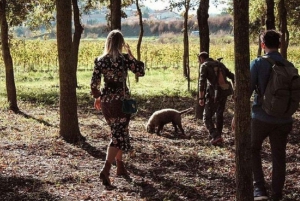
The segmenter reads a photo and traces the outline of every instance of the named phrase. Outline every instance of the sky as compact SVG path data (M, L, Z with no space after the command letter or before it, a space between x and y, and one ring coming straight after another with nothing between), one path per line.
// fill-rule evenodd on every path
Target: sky
M160 1L158 0L156 3L155 0L145 0L144 3L144 5L154 10L160 10L164 9L168 6L168 2L166 1ZM209 12L211 14L217 14L221 13L221 12L224 7L225 6L219 6L218 9L215 5L211 4L210 3Z

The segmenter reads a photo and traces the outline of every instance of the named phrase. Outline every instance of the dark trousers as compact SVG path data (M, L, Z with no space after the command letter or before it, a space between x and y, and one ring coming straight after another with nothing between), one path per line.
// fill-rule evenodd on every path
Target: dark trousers
M204 112L204 122L206 127L209 131L211 137L214 138L218 136L221 136L223 127L223 115L225 108L227 97L226 95L225 97L221 97L215 102L213 98L208 98L208 100L206 102ZM216 125L214 124L213 117L216 113Z
M252 163L254 182L254 187L264 187L265 182L264 177L262 166L261 155L261 151L263 142L268 136L270 143L271 147L272 161L272 187L273 195L281 197L285 180L286 168L286 151L287 137L290 132L292 128L292 123L284 124L272 124L260 121L256 119L252 119L251 126L251 137L252 159Z

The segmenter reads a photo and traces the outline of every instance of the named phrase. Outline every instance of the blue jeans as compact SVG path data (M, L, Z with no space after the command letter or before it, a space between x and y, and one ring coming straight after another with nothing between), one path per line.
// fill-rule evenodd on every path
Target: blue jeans
M273 196L281 197L284 184L285 180L286 168L286 151L287 137L292 129L292 123L282 124L272 124L261 121L256 119L252 119L251 126L251 137L252 159L252 165L254 181L254 186L263 188L265 183L263 171L262 167L261 154L262 145L264 140L269 137L271 147L272 163L272 190Z

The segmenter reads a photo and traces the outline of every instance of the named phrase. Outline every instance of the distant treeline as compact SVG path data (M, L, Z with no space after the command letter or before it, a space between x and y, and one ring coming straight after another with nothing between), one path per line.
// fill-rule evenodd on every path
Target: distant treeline
M164 33L170 32L174 33L178 33L182 32L183 26L183 20L165 21L162 20L158 21L144 21L144 36L158 36ZM211 33L215 33L222 32L231 33L232 29L232 20L233 22L232 16L228 15L220 15L222 16L217 16L209 18L208 22L210 31ZM106 37L107 33L107 24L100 24L98 25L86 25L84 29L83 38L91 38ZM125 36L134 37L139 37L140 27L137 20L129 23L122 23L122 31ZM193 17L188 23L189 31L194 31L198 30L198 26L197 19Z
M165 33L173 33L177 34L183 32L183 20L173 19L175 20L157 20L155 21L145 20L143 25L144 27L144 36L159 36ZM208 21L210 33L220 33L218 32L227 33L232 33L232 24L233 18L229 15L221 15L219 16L214 16L209 18ZM25 27L16 27L14 30L16 37L35 38L45 37L48 38L56 38L55 23L53 29L49 32L44 27L34 33ZM106 37L108 32L107 24L102 24L92 25L84 24L84 30L82 38L93 38ZM133 21L126 21L122 23L122 30L123 34L127 37L139 37L140 27L137 19ZM196 16L188 21L188 26L190 32L198 30L198 24Z

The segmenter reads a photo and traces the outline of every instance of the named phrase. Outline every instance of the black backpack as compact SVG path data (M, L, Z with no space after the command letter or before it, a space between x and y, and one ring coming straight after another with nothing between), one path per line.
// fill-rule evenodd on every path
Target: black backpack
M300 95L300 78L298 73L298 69L294 67L291 63L286 60L282 62L278 61L274 61L274 60L267 56L262 56L262 58L267 60L268 62L272 64L271 73L264 95L263 94L262 107L266 113L272 116L279 117L289 117L293 115L299 107Z

